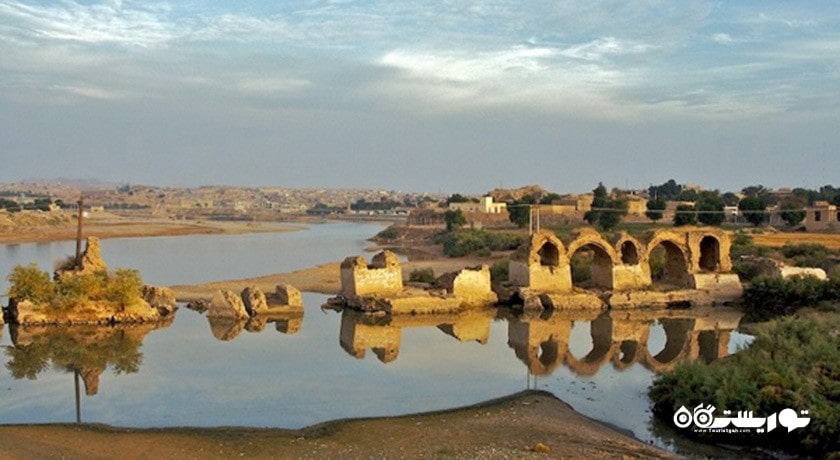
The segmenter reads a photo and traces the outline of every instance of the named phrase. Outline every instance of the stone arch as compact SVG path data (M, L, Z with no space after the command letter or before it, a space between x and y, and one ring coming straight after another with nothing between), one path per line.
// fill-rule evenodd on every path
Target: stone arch
M619 249L622 263L628 265L635 265L639 263L640 259L640 252L637 246L630 241L626 239L621 245Z
M553 267L557 267L560 263L560 248L555 243L550 240L547 240L542 243L537 252L539 259L540 266Z
M715 237L711 235L705 235L700 239L699 248L700 252L698 262L700 271L719 271L721 264L721 248L720 241Z
M652 285L667 288L685 288L690 287L689 267L690 268L688 253L687 249L683 243L672 238L664 237L662 238L654 238L648 245L645 259L650 270ZM664 251L663 261L657 260L656 250L661 247ZM654 265L659 263L663 264L659 267ZM658 272L661 267L661 273Z
M591 266L591 285L608 290L613 288L613 268L620 263L620 259L612 246L607 242L596 232L588 232L581 234L567 246L567 255L570 265L577 252L581 250L588 250L592 251L593 255Z

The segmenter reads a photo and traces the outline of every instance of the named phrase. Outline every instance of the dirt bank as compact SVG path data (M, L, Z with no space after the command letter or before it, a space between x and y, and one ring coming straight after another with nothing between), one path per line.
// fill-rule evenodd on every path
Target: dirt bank
M0 426L0 457L10 459L39 458L335 458L612 458L670 458L671 454L643 443L578 414L566 404L545 392L529 391L474 406L441 412L384 418L334 421L298 430L237 428L124 429L98 425L60 425Z
M247 233L293 231L304 228L300 225L259 222L180 221L166 219L126 218L105 214L92 217L84 221L83 236L93 235L102 239L116 238L163 236L176 236L200 234L242 234ZM51 224L33 221L30 225L25 222L17 222L13 225L0 226L0 244L14 244L74 240L76 236L76 222L71 219L60 219Z

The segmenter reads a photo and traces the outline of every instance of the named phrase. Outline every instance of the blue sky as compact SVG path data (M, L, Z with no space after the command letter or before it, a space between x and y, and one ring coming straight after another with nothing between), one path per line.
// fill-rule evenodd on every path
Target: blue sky
M815 187L840 181L840 4L834 2L576 1L555 2L473 1L319 1L251 2L215 1L144 2L128 1L0 1L0 182L35 177L86 177L160 185L190 186L212 184L312 187L378 187L401 190L479 193L501 185L508 187L537 183L557 192L586 191L597 185L643 187L673 179L728 190L751 184Z

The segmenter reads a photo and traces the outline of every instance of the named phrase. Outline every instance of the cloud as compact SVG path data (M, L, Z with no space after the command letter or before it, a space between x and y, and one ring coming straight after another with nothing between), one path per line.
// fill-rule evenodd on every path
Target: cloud
M83 5L72 1L64 2L59 6L36 6L14 1L0 2L0 17L4 17L16 25L9 27L18 37L86 43L114 43L148 47L170 41L182 35L178 27L167 19L168 8L162 7L125 7L121 1L113 1L99 4Z
M725 33L717 33L712 36L712 40L718 44L727 45L734 43L734 40L729 34Z

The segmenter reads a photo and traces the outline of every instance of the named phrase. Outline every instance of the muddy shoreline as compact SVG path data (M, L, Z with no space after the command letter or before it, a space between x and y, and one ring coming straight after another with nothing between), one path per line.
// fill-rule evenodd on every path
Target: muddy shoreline
M236 457L267 458L300 458L327 457L358 458L384 457L503 458L676 458L673 454L646 444L576 412L568 405L547 392L530 390L470 406L442 411L392 417L334 420L297 430L266 428L221 427L215 428L167 428L133 429L96 424L0 425L0 457L12 459L25 458L227 458Z

